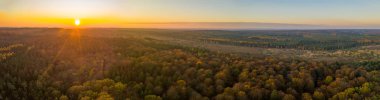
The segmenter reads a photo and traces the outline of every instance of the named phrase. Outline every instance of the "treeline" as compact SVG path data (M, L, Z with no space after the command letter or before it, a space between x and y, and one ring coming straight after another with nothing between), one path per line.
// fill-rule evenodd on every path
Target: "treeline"
M380 44L380 41L377 39L380 35L373 33L379 33L379 31L373 30L374 31L366 30L253 30L251 31L200 31L196 33L203 37L198 37L199 40L205 43L212 43L228 45L241 46L251 47L274 48L289 48L305 50L335 50L355 48L355 47L371 45L376 45Z
M216 39L201 39L202 42L207 43L217 44L230 45L238 46L253 47L272 48L277 48L281 49L286 48L290 48L304 50L333 50L348 49L360 46L374 45L380 43L368 41L366 42L353 41L349 40L339 40L323 41L303 40L269 40L261 41L263 40L243 41L236 40Z

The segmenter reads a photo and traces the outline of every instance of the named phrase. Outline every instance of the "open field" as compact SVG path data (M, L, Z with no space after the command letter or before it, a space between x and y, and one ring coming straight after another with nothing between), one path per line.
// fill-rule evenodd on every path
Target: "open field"
M296 99L311 99L320 100L331 99L335 100L342 99L380 99L380 51L379 47L380 30L254 30L250 31L204 30L174 30L152 29L79 29L39 28L1 28L0 33L0 99L11 100L29 99L45 100L62 99L110 99L123 100L127 99L136 100L144 99L149 100L224 100L279 99L291 100Z

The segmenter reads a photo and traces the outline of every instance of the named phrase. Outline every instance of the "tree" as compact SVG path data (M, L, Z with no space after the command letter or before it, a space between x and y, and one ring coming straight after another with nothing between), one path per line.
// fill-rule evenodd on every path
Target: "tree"
M237 99L240 100L248 100L248 98L245 92L243 91L239 91L237 94Z
M249 94L250 98L250 99L259 100L263 99L263 91L259 88L252 88L250 92L250 96Z
M286 94L283 98L282 100L296 100L296 99L293 95L289 94Z
M313 95L313 98L316 100L325 100L325 97L323 93L318 91L315 91Z
M114 100L114 98L106 92L102 92L98 95L100 96L96 99L99 100Z
M60 100L69 100L69 99L66 95L62 95L59 99Z
M159 96L153 95L146 95L144 98L144 100L161 100L163 99Z
M178 92L175 87L170 87L166 94L167 99L172 100L176 100L180 99L180 94L179 96Z
M221 94L218 94L215 98L215 100L235 100L234 96L233 95L223 94L225 93Z
M297 91L301 91L302 93L304 86L305 85L303 80L299 78L292 78L292 82L291 83L293 88L297 90Z
M277 90L273 90L271 93L270 98L270 100L280 100L281 98L281 97L278 91Z
M302 100L313 100L311 94L309 93L303 93L302 96Z
M362 86L360 89L360 93L364 95L366 95L370 93L371 91L371 89L370 88L366 86Z
M249 76L248 72L249 73L248 71L242 71L244 72L240 73L239 77L239 81L242 82L247 81Z
M122 93L125 93L127 86L127 85L120 82L118 82L113 85L111 90L114 92L112 93L113 95L116 99L120 99L125 98L124 94Z
M333 81L333 77L331 76L327 76L324 81L326 83L324 84L329 84Z

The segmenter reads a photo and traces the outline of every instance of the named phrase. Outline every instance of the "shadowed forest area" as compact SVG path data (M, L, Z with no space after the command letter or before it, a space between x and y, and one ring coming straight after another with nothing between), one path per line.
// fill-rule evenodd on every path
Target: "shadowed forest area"
M372 100L380 100L380 52L379 46L380 30L262 30L250 31L246 30L238 31L208 30L174 30L152 29L69 29L47 28L1 28L0 33L0 100L91 100L95 99L102 100L244 100L359 100L367 99Z

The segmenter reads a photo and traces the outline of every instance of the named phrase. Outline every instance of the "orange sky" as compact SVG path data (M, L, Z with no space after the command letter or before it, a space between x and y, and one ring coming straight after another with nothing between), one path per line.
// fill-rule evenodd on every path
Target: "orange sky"
M376 12L380 9L380 1L338 0L334 1L328 0L309 1L299 0L274 0L272 1L254 0L168 0L0 0L0 27L74 27L74 20L77 18L81 19L81 23L80 27L151 27L159 27L163 24L148 24L152 23L191 22L249 22L272 23L304 24L315 25L342 26L356 26L376 28L380 25L380 14ZM172 24L173 27L180 25L178 24Z

